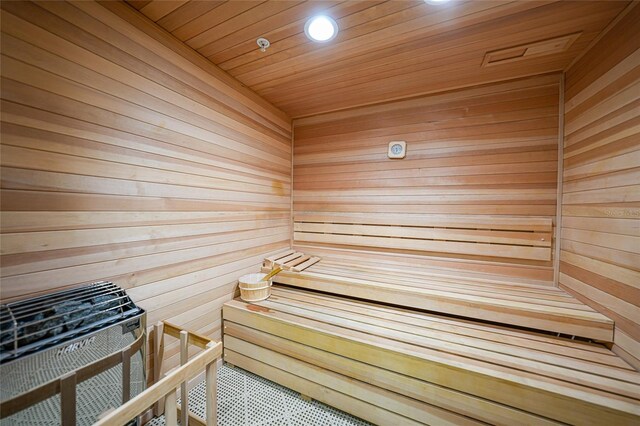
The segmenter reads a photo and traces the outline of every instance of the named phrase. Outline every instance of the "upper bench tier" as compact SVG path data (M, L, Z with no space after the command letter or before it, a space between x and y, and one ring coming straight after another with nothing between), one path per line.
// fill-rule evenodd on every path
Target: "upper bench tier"
M612 320L592 309L561 289L549 286L514 283L479 275L445 273L440 271L414 268L410 270L393 265L379 263L374 266L369 262L354 262L352 257L346 260L334 257L324 257L320 262L301 272L283 271L274 278L273 282L314 290L406 307L421 309L491 322L583 337L612 343L614 324Z

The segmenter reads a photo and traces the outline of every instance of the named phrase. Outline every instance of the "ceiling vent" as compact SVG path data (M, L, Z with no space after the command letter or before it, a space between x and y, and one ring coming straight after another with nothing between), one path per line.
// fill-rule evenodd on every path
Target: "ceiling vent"
M525 44L508 48L491 51L486 53L483 60L482 66L485 67L516 62L536 57L555 54L565 52L583 32L578 32L571 34Z

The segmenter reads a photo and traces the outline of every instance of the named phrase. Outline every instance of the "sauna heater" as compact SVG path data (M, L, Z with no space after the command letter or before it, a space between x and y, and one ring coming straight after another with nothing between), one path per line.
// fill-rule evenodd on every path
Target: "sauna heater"
M110 282L100 282L0 306L0 399L2 406L0 425L5 426L57 425L64 424L90 425L103 414L143 391L146 385L145 364L146 313L132 302L124 290Z

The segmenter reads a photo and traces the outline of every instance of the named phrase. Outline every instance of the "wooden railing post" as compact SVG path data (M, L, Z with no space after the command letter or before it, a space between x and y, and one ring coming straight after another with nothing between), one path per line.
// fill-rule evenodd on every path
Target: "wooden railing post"
M60 378L61 417L61 424L64 426L76 426L76 387L77 381L75 372L70 372Z
M158 322L154 327L154 383L156 383L162 379L162 368L164 352L164 326L163 322ZM164 410L164 397L161 397L154 405L154 415L159 416L163 414Z
M188 382L186 379L181 385L181 426L188 426L189 416L188 391L187 384L188 386ZM189 333L184 330L180 332L180 364L181 366L185 365L188 361L188 351Z
M121 353L122 361L122 404L126 403L130 399L131 387L131 356L130 347L126 347Z
M207 426L217 426L217 370L218 362L217 358L212 362L208 364L207 363L205 376L206 384L206 420ZM207 349L212 347L216 344L212 342L207 345Z
M177 426L177 408L176 389L174 389L165 396L164 410L165 420L165 426Z

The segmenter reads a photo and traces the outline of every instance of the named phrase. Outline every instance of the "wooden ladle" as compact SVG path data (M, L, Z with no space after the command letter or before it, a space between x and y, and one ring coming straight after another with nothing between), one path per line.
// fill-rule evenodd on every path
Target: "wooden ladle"
M264 277L263 277L261 281L267 281L267 282L273 277L283 270L281 267L276 267Z

